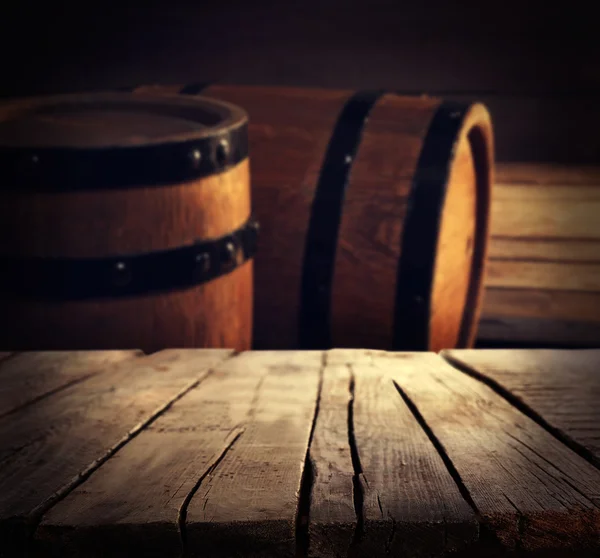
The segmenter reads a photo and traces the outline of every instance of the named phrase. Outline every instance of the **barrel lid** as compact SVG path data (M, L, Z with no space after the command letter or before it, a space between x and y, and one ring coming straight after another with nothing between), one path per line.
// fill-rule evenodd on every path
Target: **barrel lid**
M15 190L30 188L45 190L84 190L102 188L146 187L186 181L217 173L237 164L248 156L247 115L242 109L234 105L208 98L173 95L120 93L97 93L95 94L48 96L11 101L0 106L0 188Z

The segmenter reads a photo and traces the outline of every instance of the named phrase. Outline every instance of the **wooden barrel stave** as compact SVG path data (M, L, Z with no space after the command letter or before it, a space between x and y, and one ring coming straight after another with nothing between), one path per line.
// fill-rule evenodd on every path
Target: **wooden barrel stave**
M127 263L135 280L140 258L147 262L156 254L175 253L183 248L188 252L195 247L221 246L236 231L243 231L251 216L248 156L237 159L232 155L231 161L213 172L166 184L137 184L124 187L77 187L51 190L5 188L0 211L0 252L4 258L40 258L64 261L117 260ZM250 348L252 331L252 296L253 262L242 255L242 247L237 245L223 272L209 280L200 279L180 287L167 288L157 292L145 292L143 288L130 296L93 296L49 298L4 292L0 301L3 318L1 344L16 350L41 349L95 349L138 348L150 352L168 347L225 347L243 350ZM245 114L235 107L239 126L245 126ZM182 97L173 95L169 102L179 108ZM152 100L160 105L166 98L161 95ZM39 157L43 164L46 151L39 149ZM120 97L129 102L131 94ZM187 164L183 156L177 164Z
M482 105L458 106L460 122L444 153L434 156L441 205L421 210L433 235L423 249L432 252L424 259L414 255L412 263L403 262L403 236L416 176L428 171L418 167L432 121L445 104L439 99L380 93L365 113L343 116L354 95L352 91L244 86L191 84L187 86L147 86L136 89L139 94L153 92L199 94L237 104L248 110L252 164L252 199L263 233L256 268L254 339L256 348L296 348L359 347L381 349L421 350L471 346L475 337L488 232L489 195L493 157L493 140L489 115ZM339 187L325 183L326 196L337 198L339 206L329 200L329 210L324 209L317 221L333 221L334 251L318 230L315 243L325 245L332 261L321 259L321 264L307 270L307 255L311 248L311 214L319 208L318 188L341 118L347 118L360 128L349 165L350 171L342 193L332 191ZM415 304L413 272L417 267L424 294L422 302ZM316 290L320 274L323 293L307 298L307 292ZM421 241L417 216L412 245ZM440 119L443 134L453 109Z

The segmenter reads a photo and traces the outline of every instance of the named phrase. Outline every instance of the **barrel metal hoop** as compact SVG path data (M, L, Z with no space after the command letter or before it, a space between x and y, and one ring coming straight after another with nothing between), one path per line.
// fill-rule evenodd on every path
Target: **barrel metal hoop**
M252 216L242 227L220 238L162 251L102 258L85 259L73 258L24 258L2 257L0 269L0 287L6 292L33 298L61 300L73 300L143 296L152 293L187 289L207 282L229 273L254 257L257 249L258 223Z
M412 182L401 242L401 255L398 263L397 274L392 351L425 351L429 349L431 304L438 240L449 178L457 144L470 105L448 101L442 103L435 112L426 135Z
M165 186L199 179L223 172L237 165L248 157L248 126L246 121L239 125L216 132L209 137L159 144L109 148L22 148L0 147L0 191L16 191L61 192L128 189ZM221 146L226 144L228 148L225 157Z
M301 349L317 350L331 348L331 302L336 251L345 193L350 176L353 163L361 141L363 130L371 110L385 91L363 91L355 94L347 101L339 116L327 149L315 192L305 246L300 297L299 334L299 345Z

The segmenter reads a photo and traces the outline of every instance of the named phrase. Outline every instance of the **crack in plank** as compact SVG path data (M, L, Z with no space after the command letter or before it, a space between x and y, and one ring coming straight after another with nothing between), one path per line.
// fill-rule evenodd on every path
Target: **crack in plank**
M310 543L309 534L310 509L312 498L312 493L316 471L316 465L311 456L310 452L321 404L322 389L325 371L328 361L328 353L324 351L321 358L321 365L319 371L319 378L317 390L317 395L304 464L302 473L297 507L295 531L296 552L296 556L301 557L307 557Z
M187 532L186 525L187 513L190 502L201 486L206 478L211 475L218 467L235 444L241 437L246 430L243 428L236 428L229 436L229 441L226 441L224 446L220 453L215 457L186 496L179 510L178 515L177 522L181 545L181 556L186 556L188 551L187 544Z
M427 436L441 458L449 473L457 486L462 497L473 510L480 524L483 520L482 515L479 510L470 493L446 450L431 428L427 423L425 419L418 409L416 405L408 395L399 385L394 379L392 381L397 391Z
M519 443L525 447L535 455L539 458L558 471L562 475L572 480L574 480L571 476L536 450L520 439L521 438L516 437L509 432L504 431L508 436ZM564 482L568 482L566 478ZM532 463L534 462L530 460Z
M382 519L385 517L385 516L382 505L380 496L378 492L377 491L376 497L377 495L377 500L381 515Z
M214 367L202 372L198 377L165 403L153 411L147 418L136 425L102 455L91 463L68 482L47 498L32 510L25 519L25 527L28 533L27 537L28 543L33 542L36 531L46 513L92 476L99 468L132 440L164 414L178 401L198 386L213 374ZM239 355L236 351L219 364L220 365Z
M130 360L137 359L148 356L140 350L134 354L120 362L114 362L103 365L94 365L98 368L93 368L91 372L81 377L74 379L36 396L1 413L0 414L0 420L6 417L16 413L23 409L38 403L56 394L68 389L97 375L104 372L113 367L120 366ZM1 360L2 364L5 360L13 358L23 353L13 353Z
M368 481L364 475L360 460L354 427L355 380L355 374L352 364L346 364L350 373L348 411L347 417L348 427L348 440L350 448L351 459L354 473L352 478L353 490L353 501L356 518L356 525L352 545L360 542L364 533L364 489L361 483L361 478L363 478L368 488Z
M56 394L68 389L73 386L77 385L103 372L103 370L99 369L84 376L77 378L46 392L45 392L14 407L0 414L0 419L4 419L6 417L16 413L28 407L38 403Z
M600 470L600 458L586 447L572 438L560 429L552 425L522 399L507 389L498 382L482 373L473 367L461 361L446 351L441 351L440 356L450 364L455 369L479 381L487 386L509 403L552 435L559 441L567 446L579 456L584 459L596 468Z
M567 510L569 509L569 503L562 500L557 492L554 491L555 486L550 485L550 484L532 470L528 472L533 475L547 490L549 495L553 498L558 502ZM532 497L538 504L543 509L543 504L536 498Z
M539 457L544 461L555 468L562 476L562 480L572 488L576 492L596 508L600 509L600 506L570 481L572 477L566 473L559 467L558 467L523 442L517 438L510 436L515 440L522 443L527 448L535 455ZM521 455L530 463L535 466L541 471L550 477L552 479L557 480L559 479L545 469L538 463L534 461L527 455L521 451L517 446L513 446L514 450Z
M526 521L526 517L514 502L510 499L508 495L504 493L502 493L511 506L514 508L517 515L517 532L518 536L515 547L518 552L523 549L523 540L525 532L527 526Z

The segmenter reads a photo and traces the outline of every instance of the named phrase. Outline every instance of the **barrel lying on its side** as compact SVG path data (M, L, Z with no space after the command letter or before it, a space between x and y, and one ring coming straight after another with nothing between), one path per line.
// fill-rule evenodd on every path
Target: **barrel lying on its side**
M261 225L261 248L256 260L254 347L269 349L347 347L406 350L421 350L471 346L476 329L488 232L488 219L493 150L490 116L483 105L459 105L431 98L405 97L377 92L352 93L347 91L216 85L177 87L144 86L135 90L141 96L154 92L177 92L225 100L243 107L249 114L253 206Z
M11 350L139 348L148 352L168 347L226 347L249 349L252 335L252 259L255 247L256 224L251 217L246 112L231 104L180 96L137 96L125 93L61 96L13 101L0 108L0 256L2 260L0 307L1 322L0 347Z

